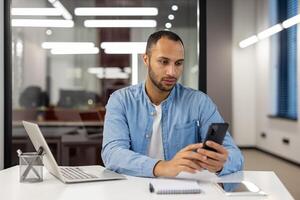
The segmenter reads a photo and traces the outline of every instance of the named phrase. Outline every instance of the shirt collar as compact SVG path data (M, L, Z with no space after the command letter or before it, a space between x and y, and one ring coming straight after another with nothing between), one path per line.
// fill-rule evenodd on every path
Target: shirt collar
M176 84L171 91L171 92L168 97L164 100L163 100L161 104L162 106L165 105L169 105L170 103L171 102L172 102L175 96L176 90L178 86L178 83L176 83ZM143 81L141 85L142 87L142 93L143 98L145 98L149 104L153 104L152 103L149 97L146 92L145 82L147 81Z

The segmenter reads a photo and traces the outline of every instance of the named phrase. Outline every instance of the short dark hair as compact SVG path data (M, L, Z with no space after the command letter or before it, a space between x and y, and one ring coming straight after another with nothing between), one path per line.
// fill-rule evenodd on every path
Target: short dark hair
M151 50L152 46L156 44L160 38L165 37L171 40L176 41L180 41L180 43L184 46L182 39L175 33L171 31L164 30L160 30L160 31L155 32L150 35L147 41L146 50L146 54L149 55L150 55Z

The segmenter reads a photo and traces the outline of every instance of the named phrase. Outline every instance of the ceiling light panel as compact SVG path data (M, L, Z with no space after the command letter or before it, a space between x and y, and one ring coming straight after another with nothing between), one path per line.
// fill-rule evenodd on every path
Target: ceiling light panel
M11 11L11 15L16 16L60 16L62 13L58 10L55 8L12 8Z
M61 15L67 20L71 20L73 18L71 14L69 12L63 5L59 0L49 0L47 1L53 5L53 7L54 7L61 12Z
M99 48L95 47L91 47L93 48L55 48L51 49L51 54L58 55L76 54L98 54L99 52Z
M157 16L158 14L158 9L154 7L97 7L81 7L79 8L75 8L74 13L75 11L75 15L80 16Z
M132 27L132 28L137 27L156 27L157 25L157 24L156 20L85 20L84 22L84 26L87 27L100 27L115 28Z
M101 48L105 50L105 53L110 54L141 54L145 53L146 49L146 42L102 42L100 46L101 46Z
M240 48L244 48L253 44L257 42L258 42L258 40L257 36L253 35L255 36L252 36L244 40L239 43Z
M263 39L268 37L283 30L283 26L282 28L281 24L276 24L278 25L275 25L259 33L258 32L258 37L259 39Z
M71 20L57 20L39 19L12 19L11 21L11 25L14 27L51 27L66 28L70 28L74 26L74 22Z
M282 25L284 28L288 28L299 23L300 23L300 15L297 15L293 17L286 20L282 23Z
M92 42L43 42L41 46L44 49L62 48L67 48L65 47L74 48L91 48L95 47L94 43Z

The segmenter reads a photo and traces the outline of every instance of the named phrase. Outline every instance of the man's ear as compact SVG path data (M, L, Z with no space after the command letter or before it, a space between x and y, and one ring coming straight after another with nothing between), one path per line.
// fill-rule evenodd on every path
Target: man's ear
M149 65L149 59L150 59L148 55L147 54L143 54L143 59L144 63L146 66L147 68Z

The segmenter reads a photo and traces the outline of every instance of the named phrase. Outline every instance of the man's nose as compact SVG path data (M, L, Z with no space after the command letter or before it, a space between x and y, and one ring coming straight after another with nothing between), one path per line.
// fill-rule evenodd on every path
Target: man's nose
M167 75L170 76L174 77L176 74L175 72L175 68L174 64L170 64L169 66L168 64L167 71Z

